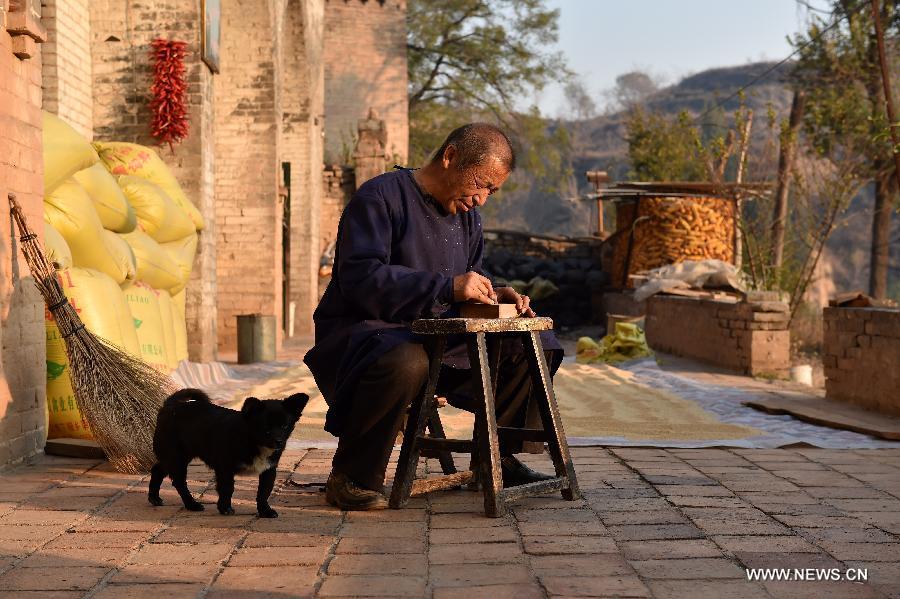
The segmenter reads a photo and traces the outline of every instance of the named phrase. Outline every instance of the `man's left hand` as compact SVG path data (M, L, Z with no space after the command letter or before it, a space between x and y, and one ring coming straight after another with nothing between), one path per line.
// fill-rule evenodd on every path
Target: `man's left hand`
M500 287L494 289L498 303L514 303L520 316L533 317L536 315L530 307L530 298L526 295L519 294L513 287Z

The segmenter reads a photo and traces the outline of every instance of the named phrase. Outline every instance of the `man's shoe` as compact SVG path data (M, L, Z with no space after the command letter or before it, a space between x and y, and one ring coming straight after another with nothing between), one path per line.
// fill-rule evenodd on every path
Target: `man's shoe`
M344 474L332 472L326 483L326 501L331 505L343 510L354 511L380 510L388 507L388 499L380 492L360 487Z
M504 487L510 487L552 479L556 475L548 475L530 469L513 456L505 456L501 458L501 469Z

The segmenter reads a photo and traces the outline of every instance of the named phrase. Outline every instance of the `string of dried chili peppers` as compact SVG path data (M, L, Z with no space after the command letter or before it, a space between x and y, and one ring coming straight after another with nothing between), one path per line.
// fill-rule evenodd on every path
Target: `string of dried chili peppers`
M152 49L151 56L155 59L154 68L154 78L151 87L152 98L150 104L152 114L151 133L161 144L168 143L170 148L188 135L189 126L185 101L187 89L185 74L184 60L186 53L187 42L156 39L151 42Z

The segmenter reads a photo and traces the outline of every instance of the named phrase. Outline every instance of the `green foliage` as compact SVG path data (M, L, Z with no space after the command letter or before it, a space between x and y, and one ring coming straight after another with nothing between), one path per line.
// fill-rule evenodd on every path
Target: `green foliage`
M632 168L630 176L640 181L698 181L706 178L706 173L700 156L702 147L699 130L692 125L689 114L684 110L673 120L659 113L647 112L638 106L631 111L626 122L626 138L629 148L629 156Z
M804 119L804 132L811 147L819 156L840 159L851 154L865 156L866 160L860 162L861 176L876 178L893 169L891 158L893 150L889 132L889 124L885 113L883 87L874 36L874 29L868 0L833 0L830 15L825 17L814 15L806 32L795 36L791 43L798 49L798 57L792 76L793 83L807 95ZM900 21L896 7L892 2L882 2L882 21L885 27L885 37L889 40L900 35ZM893 63L895 75L900 62L896 50L887 57ZM840 24L829 28L834 21Z
M570 76L559 54L546 51L556 42L559 11L547 9L544 0L443 0L440 4L427 0L410 0L407 12L410 139L410 164L424 164L453 128L477 120L494 122L508 131L519 149L521 168L537 177L544 185L553 186L565 177L567 139L547 129L547 124L535 107L523 109L523 98L554 80L563 81Z
M673 120L658 112L648 112L638 105L631 109L626 120L626 137L631 167L630 177L645 181L703 181L724 182L727 167L737 170L737 164L731 159L743 134L744 127L750 115L741 98L741 104L734 114L732 125L727 125L724 112L719 109L709 113L705 128L695 125L691 116L687 111L681 111Z

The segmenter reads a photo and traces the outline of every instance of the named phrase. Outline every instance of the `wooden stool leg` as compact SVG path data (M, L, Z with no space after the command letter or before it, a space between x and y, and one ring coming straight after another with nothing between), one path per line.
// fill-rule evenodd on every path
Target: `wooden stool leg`
M485 512L488 517L500 517L506 514L505 506L500 497L502 482L496 412L487 352L485 333L479 332L468 340L468 351L473 378L473 391L476 395L477 410L475 416L480 467L480 481L483 487Z
M547 441L557 476L567 478L569 487L562 490L563 499L575 500L581 497L573 464L567 443L556 401L551 378L538 332L533 331L522 336L533 384L533 396L537 402L540 411L544 429L548 434Z
M499 369L499 363L501 351L501 338L496 334L486 338L487 348L488 363L491 375L490 377L492 393L496 394ZM474 491L480 490L480 484L479 475L480 471L479 446L479 427L476 425L473 430L473 449L470 462L470 469L474 475L473 480L469 483L468 488Z
M389 503L390 507L395 509L404 507L409 499L420 455L418 444L418 438L423 435L430 410L434 404L434 393L436 388L446 341L445 336L439 335L427 342L427 348L430 361L429 370L429 376L421 400L414 401L409 413Z
M427 420L427 426L431 436L435 438L445 439L446 437L438 411L436 402L432 401ZM444 475L453 474L457 472L451 453L448 451L441 451L438 457Z

